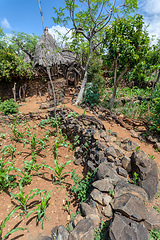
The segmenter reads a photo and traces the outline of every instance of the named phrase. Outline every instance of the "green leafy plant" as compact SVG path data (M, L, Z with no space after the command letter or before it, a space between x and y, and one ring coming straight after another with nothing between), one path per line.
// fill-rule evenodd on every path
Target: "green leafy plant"
M139 174L135 172L134 171L134 176L135 177L131 178L131 183L135 185L138 185L139 180L140 182Z
M0 111L4 113L6 115L16 113L18 112L18 106L14 101L14 99L9 99L11 100L5 100L4 102L0 103Z
M44 149L46 148L46 145L43 139L38 139L36 138L36 134L35 132L33 136L31 136L31 140L30 141L27 139L24 141L23 146L25 146L27 142L30 146L30 148L27 148L31 150L31 154L34 153L39 153Z
M149 240L159 240L160 238L160 229L154 229L150 231L150 236Z
M37 208L29 212L26 217L28 218L33 212L37 212L37 225L41 220L42 222L42 230L43 228L43 223L45 219L46 215L46 210L48 206L48 202L51 196L51 192L53 191L49 191L47 194L47 191L45 191L42 196L41 203L37 205L36 204Z
M4 139L6 136L6 134L2 133L0 133L0 138Z
M152 155L148 154L148 157L153 160L156 158Z
M159 213L160 213L160 208L157 206L152 207Z
M95 235L94 240L105 240L106 238L107 231L109 223L110 222L106 222L102 221L100 224L100 227L96 228L94 235L94 237Z
M74 136L74 140L73 145L75 146L80 144L80 137L81 136L78 135Z
M89 196L89 190L91 187L93 182L95 181L96 177L96 173L97 169L95 169L93 173L88 172L84 180L80 180L82 179L76 174L75 175L75 171L73 168L71 178L72 180L73 178L74 184L72 187L72 192L76 194L77 194L78 199L82 202L84 202Z
M22 214L20 215L27 214L28 212L29 207L28 202L36 196L40 194L46 190L42 190L35 188L37 189L32 189L26 196L24 195L22 183L20 181L19 186L19 193L15 194L14 195L11 191L10 194L12 197L14 199L19 203L22 211Z
M65 164L61 164L59 167L57 159L54 159L55 169L53 169L53 170L55 174L54 178L53 176L53 180L54 182L57 177L59 183L61 184L62 180L64 179L67 174L71 174L70 172L66 172L62 173L65 167L73 161L71 160L67 161Z
M12 144L4 146L2 150L3 156L5 155L8 156L6 157L11 156L11 158L13 161L14 153L16 150L14 145Z
M4 163L3 158L1 158L0 161L0 189L5 190L9 188L10 187L11 189L17 186L17 184L15 180L16 180L16 175L12 174L9 174L13 171L16 171L16 168L14 167L12 162L7 162L9 161L5 162Z
M139 153L139 148L141 147L137 146L135 148L137 153L138 151Z
M2 237L2 233L4 228L5 228L6 222L8 222L13 214L21 207L17 207L11 211L4 220L1 224L0 227L0 240L4 240L9 238L6 238L13 233L20 230L24 230L27 228L23 229L25 228L21 228L19 227L20 228L15 228L10 231L6 234L4 234L6 235Z
M12 131L13 135L13 139L18 142L21 142L23 140L24 136L24 132L19 132L14 124L13 127L11 126Z

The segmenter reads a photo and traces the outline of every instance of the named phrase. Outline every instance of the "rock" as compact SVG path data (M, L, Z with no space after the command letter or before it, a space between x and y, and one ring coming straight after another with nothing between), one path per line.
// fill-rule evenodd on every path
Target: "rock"
M51 232L52 239L61 240L68 240L69 234L65 227L62 225L58 226L57 226L52 229Z
M112 217L113 213L112 209L110 205L106 205L108 206L103 207L101 213L102 211L102 214L106 217Z
M131 136L131 137L135 138L139 138L139 134L134 131L135 130L130 130Z
M93 221L89 218L88 218L81 220L76 226L74 230L70 233L68 240L94 240L94 225Z
M74 218L73 224L74 228L75 228L79 221L80 221L84 218L79 214L75 216L77 217Z
M79 157L80 158L75 158L74 162L76 166L77 165L81 165L83 161L82 156L81 158Z
M112 185L108 179L101 179L103 180L98 180L93 183L92 186L102 192L109 192L109 191L114 189L113 183Z
M136 221L141 221L145 219L146 219L147 215L147 211L146 207L144 203L140 198L129 193L127 193L113 199L115 200L112 203L111 201L112 208L116 211L121 213L127 217L132 219Z
M117 139L118 135L116 132L113 132L112 131L111 136L115 136Z
M124 194L129 193L140 198L143 201L148 201L148 196L145 190L142 188L136 185L124 182L125 181L119 181L116 185L115 189L114 190L114 197L116 198Z
M112 156L108 156L107 159L109 162L114 162L114 158Z
M92 220L94 224L94 225L96 228L99 227L100 222L100 218L99 218L98 214L89 214L86 216L86 220L88 218Z
M130 142L130 138L127 138L123 139L122 137L121 142L121 143L128 144L126 143Z
M147 240L149 239L149 235L148 231L144 225L136 222L123 216L116 214L114 214L114 218L112 222L109 227L109 239L112 240Z
M104 153L102 151L98 151L95 156L95 162L99 165L101 161L101 160L104 156Z
M114 170L104 162L105 163L101 163L98 167L97 172L97 179L101 180L102 179L108 178L109 182L113 184L116 184L120 179L120 178Z
M160 213L158 213L155 209L148 207L147 208L147 217L144 222L144 223L146 227L149 231L153 229L160 229Z
M88 161L87 163L89 171L91 171L91 172L95 170L95 166L96 167L94 163L89 160Z
M125 156L124 156L121 161L122 163L123 168L129 173L129 171L130 173L132 169L131 166L131 159Z
M99 141L98 140L97 146L99 150L103 150L106 149L106 145L103 143Z
M118 174L126 178L127 178L128 174L126 170L122 168L118 167L117 168L116 170Z
M103 193L96 189L93 189L91 193L90 194L90 195L94 201L99 202L97 203L103 204L102 201Z
M147 138L146 139L151 142L154 143L158 142L157 141L157 138L154 137L150 135L145 137Z
M106 194L102 197L102 202L104 206L110 205L108 204L112 201L112 197L110 195Z
M96 140L100 140L100 135L98 130L95 130L94 135L93 133L93 138Z
M118 166L122 166L122 162L118 159L116 157L115 161L115 165Z
M158 149L159 152L160 150L160 142L155 142L157 143L153 146L157 149Z
M91 207L91 206L84 202L83 201L80 205L80 208L83 216L85 217L90 214L96 214L97 212L96 213L96 208Z
M110 141L110 136L108 135L104 137L104 139L106 143Z
M135 151L137 147L138 148L141 146L139 144L133 141L129 141L124 147L124 150L131 152L131 151Z
M104 139L107 135L103 130L102 133L101 132L100 137Z
M112 147L108 147L107 149L106 147L105 153L106 157L111 156L114 158L118 157L117 156L114 148Z
M157 194L159 181L158 178L158 171L157 164L151 159L142 151L138 151L140 152L134 152L131 157L132 173L137 172L139 175L140 180L139 182L139 186L140 186L147 192L148 196L148 201L152 202Z

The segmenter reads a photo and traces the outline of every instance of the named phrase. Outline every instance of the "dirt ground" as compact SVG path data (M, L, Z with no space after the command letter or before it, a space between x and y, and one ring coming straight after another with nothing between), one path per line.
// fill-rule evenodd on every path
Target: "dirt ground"
M54 226L59 225L66 225L69 221L71 216L66 210L65 212L63 204L67 197L71 202L70 207L74 215L75 211L76 212L78 204L71 195L71 191L70 190L73 183L69 175L62 184L52 184L51 176L53 172L47 169L44 170L45 175L45 179L40 176L36 176L32 177L32 183L24 187L25 194L29 193L33 188L45 189L48 191L52 190L52 195L49 201L49 206L46 213L46 219L44 222L44 230L41 229L41 224L38 226L36 226L36 219L33 214L28 220L23 215L20 219L18 212L11 217L10 221L7 223L2 236L16 226L28 229L24 231L20 231L16 232L9 236L9 240L19 239L32 240L40 233L44 235L50 235L51 230ZM38 139L39 138L43 137L45 132L48 131L51 133L49 138L49 142L47 142L47 149L46 153L43 149L41 156L37 156L37 163L47 164L54 168L54 164L53 145L55 138L52 134L53 129L48 125L43 128L38 127L40 120L38 121L30 121L29 123L31 127L33 135L36 131ZM128 137L132 140L140 144L140 149L146 153L154 156L154 160L157 164L160 171L160 153L155 151L152 144L140 141L140 140L132 138L130 131L125 129L113 122L102 121L105 126L107 130L111 128L113 132L117 132L119 138L120 137L126 138ZM16 152L14 157L15 161L15 166L19 168L23 168L23 160L31 160L31 156L27 156L29 152L28 148L23 149L22 143L13 142L10 138L11 134L10 126L0 126L0 133L6 133L6 138L1 141L2 145L0 147L0 151L4 145L7 145L11 143L15 145L16 149ZM38 109L41 103L46 101L46 96L42 96L42 98L35 96L29 98L27 98L26 102L22 103L19 109L22 113L34 112L39 111L45 111ZM11 196L10 198L9 192L2 192L0 195L0 220L2 221L9 213L13 208L15 200L11 201ZM74 152L70 150L68 145L68 148L62 147L59 148L59 155L58 162L63 164L70 159L73 159ZM84 109L79 108L71 104L70 98L64 100L63 106L71 108L76 112L80 114L84 114ZM75 166L73 163L66 166L65 171L68 172L73 168L75 169L77 174L83 177L83 168L80 166ZM151 204L147 204L150 206L156 206L160 207L160 197ZM22 131L25 131L27 123L24 126L23 124L18 128ZM14 194L18 193L18 187L12 190ZM92 115L89 111L85 111L87 115ZM34 199L38 200L41 199L37 197ZM160 173L159 175L159 181L160 179Z

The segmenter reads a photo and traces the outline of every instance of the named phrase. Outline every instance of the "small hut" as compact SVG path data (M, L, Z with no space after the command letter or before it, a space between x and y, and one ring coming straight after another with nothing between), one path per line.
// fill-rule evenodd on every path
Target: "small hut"
M34 64L34 68L38 74L39 75L44 76L44 73L46 76L46 67L50 67L51 73L51 74L53 81L56 79L63 78L65 79L67 84L68 84L68 79L73 78L74 84L75 86L75 81L77 84L77 80L80 76L79 72L76 68L77 64L75 55L65 47L62 51L51 34L50 35L47 28L45 28L45 31L38 42L35 49Z

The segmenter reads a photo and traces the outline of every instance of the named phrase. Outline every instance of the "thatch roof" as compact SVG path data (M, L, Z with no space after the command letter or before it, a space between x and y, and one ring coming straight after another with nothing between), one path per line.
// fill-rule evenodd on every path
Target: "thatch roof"
M69 65L75 62L75 57L71 52L66 49L64 49L61 51L58 45L55 40L51 34L50 35L47 28L46 28L44 33L41 37L37 44L35 49L34 62L34 67L38 65L42 66L43 67L49 66L50 67L56 64L59 65L64 64Z

